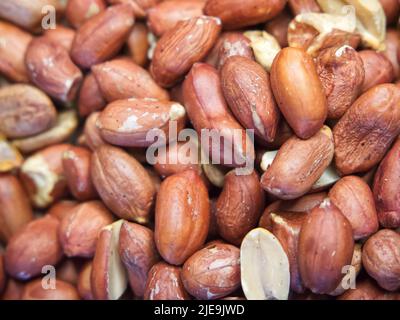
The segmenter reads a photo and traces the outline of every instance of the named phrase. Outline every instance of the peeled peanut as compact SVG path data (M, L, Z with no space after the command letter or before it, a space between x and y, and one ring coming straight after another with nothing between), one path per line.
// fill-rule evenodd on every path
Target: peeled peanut
M274 235L265 229L259 228L253 230L246 235L241 245L240 251L241 279L242 288L248 300L287 300L289 294L290 280L289 263L288 258L280 243Z

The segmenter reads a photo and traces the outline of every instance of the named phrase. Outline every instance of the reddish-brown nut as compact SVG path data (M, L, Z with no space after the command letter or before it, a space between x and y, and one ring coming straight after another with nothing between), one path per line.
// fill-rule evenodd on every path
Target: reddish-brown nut
M72 145L64 144L58 144L41 150L26 159L21 168L20 176L34 206L38 208L46 208L62 197L67 192L67 184L64 175L62 161L63 153L69 149Z
M21 82L29 82L29 80L24 59L27 48L33 37L28 33L11 24L1 21L0 22L0 33L2 36L0 44L0 74L2 74L12 81Z
M328 114L329 119L340 119L346 111L359 96L364 79L364 68L363 63L356 50L351 47L346 45L341 47L334 47L326 49L320 52L316 59L317 71L325 92L327 98Z
M213 163L222 164L231 167L240 167L253 162L255 157L253 143L250 138L241 126L231 114L225 101L222 91L220 77L217 70L208 64L200 63L196 63L192 68L183 85L184 104L189 117L195 129L200 136L203 129L215 131L221 136L223 146L231 149L228 155L220 150L220 146L213 143L208 143L208 149L206 150L207 143L202 140L204 151L209 156Z
M45 11L46 6L50 6L55 9L58 14L62 13L65 5L65 1L55 0L37 0L33 1L27 0L2 0L0 3L0 18L11 22L23 28L34 32L41 31L40 25L43 20L44 13L48 13L48 7Z
M160 100L169 100L169 95L167 91L158 86L156 82L152 78L148 71L138 65L127 59L115 59L104 63L93 66L92 71L100 88L102 95L109 103L119 99L138 98L138 99L149 98Z
M393 84L384 84L373 87L356 100L346 113L338 122L333 129L333 133L335 144L335 162L338 172L343 175L347 175L355 173L368 171L381 161L387 151L390 147L393 141L400 134L400 108L398 108L400 101L400 88Z
M183 285L181 278L182 269L179 267L169 265L164 262L159 262L151 268L148 274L148 278L145 289L144 294L144 300L186 300L190 299L190 298Z
M382 288L391 291L397 291L400 287L400 234L399 234L392 230L384 229L369 238L363 247L362 261L364 267L370 276L375 279Z
M130 54L132 58L135 63L141 66L146 66L148 59L148 52L150 45L148 38L148 34L149 32L145 24L140 22L135 24L127 40L127 44Z
M57 24L55 29L49 29L45 30L43 35L51 41L57 45L60 45L69 52L71 51L72 45L75 35L76 31L72 29L64 26L60 24Z
M182 1L170 0L168 1L164 1L158 4L147 11L147 23L152 33L159 37L160 37L166 32L173 28L179 21L201 16L203 13L204 2L196 0L190 0Z
M0 175L0 204L1 202L0 211L0 239L5 242L13 235L29 222L33 219L33 215L28 196L17 178L10 174Z
M285 6L287 1L285 0L248 0L244 1L238 0L207 0L204 10L205 14L218 17L222 20L223 26L226 29L239 29L243 27L259 24L273 18L281 12Z
M318 132L321 128L327 116L327 103L323 87L317 73L316 68L312 59L304 50L295 48L284 48L279 53L274 60L271 71L271 83L273 91L279 107L288 123L299 137L303 139L308 139Z
M79 147L74 146L64 152L62 161L63 165L64 174L70 191L75 198L80 201L84 201L89 200L96 198L97 194L92 182L90 172L91 152L85 148Z
M121 227L119 242L119 254L128 274L130 286L133 292L136 297L143 297L145 290L148 274L153 265L158 262L159 258L154 240L154 234L152 230L138 224L131 223L124 221Z
M7 280L7 278L4 266L4 255L2 254L0 254L0 295L2 294L6 286Z
M98 147L102 145L105 145L106 143L102 138L100 134L100 132L96 124L98 118L100 114L100 112L94 112L90 114L86 120L83 133L85 138L85 142L89 148L93 151Z
M78 292L74 286L66 282L60 280L56 280L54 290L53 288L47 289L43 288L43 279L38 279L30 282L25 285L22 294L21 299L24 300L80 300Z
M336 289L343 277L342 268L351 264L354 244L351 225L347 219L336 206L331 203L328 198L318 207L313 209L304 222L300 232L298 250L298 258L301 277L305 286L310 289L313 293L322 294L329 293Z
M70 210L75 207L78 203L76 201L70 200L64 200L57 202L50 207L46 214L50 215L56 218L60 221L67 215L68 215Z
M184 107L178 103L170 101L164 101L152 99L142 99L130 98L132 99L117 100L109 104L100 114L96 123L99 129L102 138L106 141L112 144L121 146L142 147L149 147L155 143L155 137L159 137L162 132L165 136L159 138L158 144L166 144L171 134L171 139L174 138L173 134L183 129L186 121L186 112Z
M325 170L330 164L333 158L334 152L334 146L332 133L328 126L324 126L320 131L308 140L302 140L295 136L286 141L280 149L272 164L263 175L261 179L261 184L264 189L270 193L281 199L289 200L298 198L310 191L315 182L320 178Z
M264 207L264 192L260 185L258 174L254 171L248 175L236 175L235 171L231 171L225 176L223 189L216 204L216 218L218 233L225 240L236 245L240 245L244 236L256 226Z
M103 62L117 54L128 37L134 23L134 19L131 7L128 5L118 5L109 7L104 11L94 16L85 22L77 31L73 44L71 52L72 59L80 66L84 68L89 68L93 65Z
M89 115L93 112L101 110L106 106L107 102L103 96L98 83L93 73L88 73L85 77L83 81L82 85L80 89L78 101L78 108L80 116L84 117Z
M207 188L197 172L190 170L171 176L164 180L158 193L155 212L155 239L158 250L161 256L169 263L175 265L181 265L194 253L202 247L207 237L210 221L210 207Z
M92 17L102 12L106 9L106 5L104 0L68 0L65 14L68 21L74 28L78 28L86 21Z
M387 292L381 289L374 281L369 278L366 278L357 282L355 289L348 290L337 299L340 300L398 300L399 298L396 294L391 292Z
M81 71L71 60L68 52L63 46L48 39L48 37L38 37L31 41L26 52L25 61L27 68L29 77L32 82L52 97L64 102L72 102L76 96L83 77Z
M379 226L377 213L376 210L373 195L368 185L360 178L356 176L347 176L338 181L330 191L329 196L332 202L342 213L349 221L352 227L354 239L357 240L368 237L378 231Z
M230 108L235 116L245 128L254 130L256 135L264 141L269 142L274 141L280 117L279 109L277 107L272 92L268 73L256 62L244 57L239 56L235 56L227 59L221 70L221 83L224 95Z
M114 219L110 212L107 209L100 201L91 201L79 204L69 211L69 214L62 219L59 229L59 237L64 253L69 257L85 257L89 258L93 257L95 250L98 236L102 228L112 223Z
M47 216L31 222L18 231L9 241L5 253L5 267L8 274L17 279L22 280L27 280L41 274L42 268L46 265L51 265L55 266L61 259L63 254L61 246L58 239L58 230L60 222L55 217ZM31 256L34 252L34 258Z
M118 252L118 246L121 226L124 220L119 220L104 228L100 233L97 242L95 254L92 265L91 280L91 289L94 299L99 300L116 300L120 298L126 290L128 281L126 271L123 265Z
M288 3L291 10L294 16L296 16L299 14L311 12L321 12L321 9L318 4L316 0L288 0Z
M392 24L397 21L399 17L400 9L400 4L398 0L379 0L382 6L386 16L386 21L388 25Z
M94 300L91 288L91 278L92 266L92 262L87 262L82 268L79 274L77 289L81 298L85 300Z
M164 87L171 87L179 81L189 71L193 64L202 60L208 53L215 43L220 32L221 28L221 21L213 17L201 16L178 22L175 26L163 35L156 45L153 58L150 67L151 74L157 83Z
M146 17L147 13L147 12L150 8L154 6L162 0L107 0L109 4L113 5L116 4L129 4L131 7L134 13L135 17L142 18Z
M228 244L216 243L214 245L210 245L197 252L188 259L185 263L182 270L182 280L185 287L188 292L197 299L208 300L212 300L227 296L237 290L240 286L240 250L236 247Z
M394 71L394 78L397 79L400 77L400 66L398 58L397 53L400 49L400 38L399 40L400 35L397 30L393 29L389 29L387 32L386 37L386 42L385 40L386 48L384 54L390 61L393 67Z
M288 257L290 269L290 286L293 291L297 293L303 293L305 289L300 275L298 257L298 244L301 227L308 214L304 212L278 212L276 213L271 213L271 232L277 237Z
M400 173L400 141L398 140L380 164L375 176L373 187L373 191L380 224L386 228L400 228L400 202L398 196L400 189L400 182L397 178Z
M56 110L52 102L47 95L40 90L32 86L24 84L15 84L0 88L0 129L3 134L9 138L17 138L31 136L49 129L54 123L56 119Z
M57 279L60 280L67 282L73 285L77 285L79 275L80 261L78 260L68 259L64 259L62 262L57 265L56 272Z
M282 13L268 22L267 23L265 27L265 30L273 36L275 37L281 47L283 48L288 46L288 26L292 19L291 15L285 11L282 12Z
M194 170L201 174L202 172L200 161L200 157L197 143L191 142L175 142L164 147L160 149L155 157L153 164L154 168L161 177L164 178L174 174L182 172L188 170Z
M254 56L253 51L251 47L251 41L245 36L239 32L225 32L219 39L220 45L216 44L215 48L212 50L217 50L217 61L215 65L216 69L221 69L222 67L229 58L233 56L238 56L245 57L251 60L254 60ZM212 54L210 52L210 57Z
M104 145L97 148L92 155L91 172L93 182L101 198L106 205L113 213L122 218L141 223L145 223L149 221L152 207L156 190L154 184L149 175L139 162L121 149L107 145Z
M387 58L383 52L377 52L373 50L363 50L359 51L359 55L363 62L365 72L365 76L361 91L365 92L375 86L380 84L389 83L393 81L395 77L394 69L391 61Z

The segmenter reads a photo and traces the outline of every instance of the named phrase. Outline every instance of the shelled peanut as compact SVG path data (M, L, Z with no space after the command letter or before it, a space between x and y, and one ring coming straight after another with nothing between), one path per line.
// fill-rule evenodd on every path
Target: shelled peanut
M72 0L0 1L0 242L0 298L5 299L100 299L142 299L153 300L182 299L328 299L400 300L400 141L400 84L400 35L397 27L400 11L398 0L339 1L321 0L296 1L292 0ZM43 6L54 8L56 16L51 20L52 11L42 11Z

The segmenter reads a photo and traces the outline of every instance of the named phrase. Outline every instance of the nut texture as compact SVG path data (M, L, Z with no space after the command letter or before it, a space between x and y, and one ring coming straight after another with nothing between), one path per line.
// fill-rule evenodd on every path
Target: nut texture
M231 245L219 243L208 246L197 252L186 261L182 270L182 280L185 287L188 292L197 299L208 300L216 299L227 296L237 290L240 285L240 253L239 249Z
M382 160L383 156L390 147L394 139L400 132L400 110L398 106L400 99L400 89L392 84L385 84L376 86L365 93L359 98L355 102L335 126L333 130L335 145L335 163L338 170L342 175L347 175L360 172L366 172Z
M163 87L170 87L177 83L190 69L194 63L201 61L205 57L216 41L221 29L221 23L219 19L213 17L202 16L193 18L188 20L178 22L172 29L165 33L157 43L154 53L153 59L150 68L151 73L156 82Z
M66 282L60 280L56 280L56 285L55 289L46 290L43 287L42 279L38 279L30 282L25 285L22 294L21 299L24 300L80 300L78 292L74 286Z
M363 253L362 257L363 265L369 275L375 279L382 288L391 291L397 291L400 287L400 235L394 231L386 229L383 229L368 239L363 248Z
M102 200L111 211L118 216L125 219L142 223L146 223L150 217L150 210L153 204L155 189L153 182L145 169L136 160L121 149L107 145L97 147L92 157L91 170L93 183Z

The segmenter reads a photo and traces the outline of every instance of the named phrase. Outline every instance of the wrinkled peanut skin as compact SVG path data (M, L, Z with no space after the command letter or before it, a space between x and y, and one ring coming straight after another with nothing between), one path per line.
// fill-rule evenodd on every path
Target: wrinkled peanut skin
M225 240L238 246L240 245L245 235L249 232L256 226L260 216L264 207L264 192L260 186L258 174L254 172L249 175L237 176L233 170L225 176L224 187L220 195L216 204L216 220L219 235Z
M278 105L285 118L298 137L305 139L310 138L320 130L327 116L327 103L323 87L317 73L316 68L312 59L304 50L296 48L286 48L281 50L274 60L271 71L271 85ZM283 87L282 83L286 84Z
M362 257L363 265L369 275L375 279L382 288L391 291L397 291L400 287L400 234L399 234L392 230L387 229L383 229L368 239L368 241L364 244Z
M364 80L364 70L363 63L356 50L347 45L342 47L334 47L321 51L316 60L317 70L320 79L324 88L327 99L328 115L329 119L340 119L352 104L359 97Z
M382 226L386 228L400 228L400 201L399 197L400 187L400 182L397 178L400 174L400 141L397 141L390 151L388 153L380 164L376 173L373 185L373 191L378 214L379 221Z
M189 300L190 298L184 287L181 279L182 269L179 267L169 265L164 262L159 262L158 264L154 265L151 269L148 274L148 278L144 294L144 300Z
M382 84L374 87L359 97L335 126L333 130L335 145L335 163L339 173L343 175L349 175L354 173L365 172L369 170L381 161L387 151L395 138L400 132L400 88L392 84Z
M337 299L339 300L398 300L400 297L400 295L382 290L374 281L369 278L367 278L360 281L357 281L356 288L351 290L348 290Z

